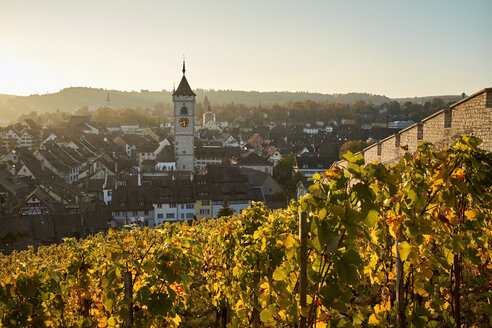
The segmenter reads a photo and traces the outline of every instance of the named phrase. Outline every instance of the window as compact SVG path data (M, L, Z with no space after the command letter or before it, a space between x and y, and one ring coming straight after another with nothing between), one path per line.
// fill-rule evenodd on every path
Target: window
M184 213L181 213L181 219L184 219Z
M186 216L186 218L190 219L194 218L194 213L187 213Z
M176 203L170 203L169 206L171 208L176 208Z
M184 105L181 109L181 115L188 115L188 110Z
M133 215L136 216L138 215L138 212L137 211L133 211Z
M202 202L202 206L210 205L210 201L208 200L203 200Z
M157 208L161 209L162 208L162 204L157 204Z
M189 209L193 209L194 208L194 204L186 204L186 208Z
M400 134L396 134L395 139L395 147L400 147Z
M166 213L166 218L169 219L174 219L175 217L174 213Z
M208 209L200 209L199 213L203 215L208 215L210 214L210 210Z
M157 214L157 218L162 219L163 218L163 214L162 213L158 213L160 214Z
M382 155L382 143L378 142L377 147L377 155L380 156Z
M144 215L148 215L149 213L148 209L147 211L146 209L144 212Z

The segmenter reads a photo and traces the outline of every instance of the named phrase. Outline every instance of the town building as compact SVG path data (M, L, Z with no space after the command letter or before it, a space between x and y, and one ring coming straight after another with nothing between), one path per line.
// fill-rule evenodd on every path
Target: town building
M194 108L196 95L192 90L185 76L185 63L183 60L183 76L177 88L173 93L174 113L174 151L176 162L176 167L178 171L185 171L194 172L195 167L194 144Z

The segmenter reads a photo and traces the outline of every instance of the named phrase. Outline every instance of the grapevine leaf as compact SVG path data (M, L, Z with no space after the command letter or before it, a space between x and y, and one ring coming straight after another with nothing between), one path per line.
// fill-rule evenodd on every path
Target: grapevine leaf
M275 309L273 305L270 305L270 306L263 309L260 314L260 318L262 322L267 323L273 320L273 316L275 313Z
M374 226L377 221L377 220L379 213L376 211L372 209L371 209L366 216L363 221L364 223L367 227L371 227Z
M403 242L401 242L398 247L399 248L400 256L400 257L402 261L406 261L411 251L412 246L407 242L405 241Z
M281 281L285 280L288 276L288 273L286 268L284 267L278 267L274 270L273 275L273 279L277 281Z

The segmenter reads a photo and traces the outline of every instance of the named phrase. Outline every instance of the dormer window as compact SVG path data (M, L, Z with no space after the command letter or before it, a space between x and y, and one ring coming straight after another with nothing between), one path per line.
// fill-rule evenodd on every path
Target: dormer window
M184 105L181 109L181 115L188 115L188 110Z

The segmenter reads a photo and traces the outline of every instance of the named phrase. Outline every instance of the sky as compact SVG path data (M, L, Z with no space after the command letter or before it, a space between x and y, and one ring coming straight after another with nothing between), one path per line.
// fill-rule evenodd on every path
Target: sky
M180 82L182 59L186 58L187 78L192 88L270 91L304 91L326 93L364 92L392 97L401 97L473 93L487 87L492 87L492 1L419 0L409 1L392 0L288 1L268 0L188 1L64 0L0 0L0 94L22 95L52 93L71 86L81 86L121 90L169 90Z

